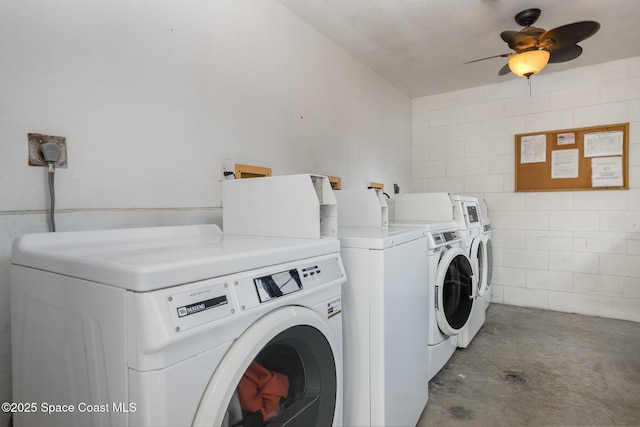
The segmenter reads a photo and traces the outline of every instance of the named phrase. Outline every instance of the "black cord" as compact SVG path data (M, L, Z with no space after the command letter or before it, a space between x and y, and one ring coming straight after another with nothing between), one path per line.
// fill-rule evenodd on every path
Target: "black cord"
M54 212L55 212L55 196L54 183L55 169L53 170L49 169L48 175L48 179L50 198L50 228L52 232L56 231Z

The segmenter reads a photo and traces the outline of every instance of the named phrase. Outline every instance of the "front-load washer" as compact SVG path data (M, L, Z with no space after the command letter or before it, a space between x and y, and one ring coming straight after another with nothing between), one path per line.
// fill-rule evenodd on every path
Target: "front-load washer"
M493 275L493 249L492 238L493 230L492 230L488 207L484 199L479 199L480 215L484 233L484 242L487 262L486 271L486 290L483 297L485 310L489 307L491 299L491 286Z
M474 197L455 195L450 195L454 208L454 219L458 222L462 240L462 246L466 250L474 265L477 285L473 308L468 325L458 337L458 346L464 349L468 346L481 328L485 321L485 295L488 289L487 282L488 262L484 231L480 216L480 208L478 199Z
M482 299L486 289L486 258L482 230L478 215L477 199L467 198L460 196L452 196L448 193L407 193L396 196L396 218L405 221L418 219L432 221L452 220L457 223L460 236L460 245L467 254L472 262L475 287L473 289L472 299L473 303L468 323L458 336L458 347L467 347L484 323L485 319L484 300Z
M337 239L295 239L224 235L216 225L203 225L36 234L26 235L13 241L11 270L13 398L24 406L15 415L14 426L220 426L240 423L256 425L342 425L342 307L341 288L345 275Z
M344 327L344 420L346 426L407 426L416 424L428 400L428 375L429 363L427 326L429 323L428 312L428 269L424 259L428 245L426 230L422 228L387 229L382 227L339 226L338 233L347 279L343 287Z
M428 379L430 380L442 369L458 347L458 336L465 330L470 319L474 301L474 291L476 283L472 262L462 244L457 222L435 222L408 220L391 221L391 231L398 227L421 226L428 232L428 249L422 262L427 264L428 277L425 286L428 290L427 308L428 352Z

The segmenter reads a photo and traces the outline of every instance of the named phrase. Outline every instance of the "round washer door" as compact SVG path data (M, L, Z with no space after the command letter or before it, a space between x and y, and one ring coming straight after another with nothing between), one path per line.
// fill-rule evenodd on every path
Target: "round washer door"
M257 421L257 425L269 424L270 426L289 425L321 426L338 425L342 423L342 369L339 346L328 324L318 313L305 307L291 306L277 309L261 318L247 329L232 345L212 376L202 398L195 416L193 426L215 426L232 425L239 422L232 417L252 417L250 421L239 419L241 423ZM248 368L256 362L267 369L288 377L288 394L278 405L277 414L268 419L260 411L248 414L240 405L242 397L238 398L239 384Z
M474 293L473 289L476 285L472 264L469 258L461 248L452 248L443 253L438 266L436 280L436 320L441 331L445 334L450 336L457 335L466 325L469 319L473 305Z
M484 239L484 236L475 237L472 242L470 254L470 258L475 267L476 287L476 297L482 297L487 290L487 256L486 247Z

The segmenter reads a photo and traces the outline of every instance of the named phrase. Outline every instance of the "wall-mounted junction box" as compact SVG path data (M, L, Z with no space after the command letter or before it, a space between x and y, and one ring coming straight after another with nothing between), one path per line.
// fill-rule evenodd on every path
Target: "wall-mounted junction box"
M221 181L225 180L226 178L225 172L229 173L233 173L233 165L230 159L226 158L220 158L219 161L219 173L218 180Z
M47 164L40 149L41 146L46 143L55 143L59 148L59 156L55 166L58 168L68 168L67 155L66 138L64 137L32 133L28 133L28 164L31 166L46 166Z

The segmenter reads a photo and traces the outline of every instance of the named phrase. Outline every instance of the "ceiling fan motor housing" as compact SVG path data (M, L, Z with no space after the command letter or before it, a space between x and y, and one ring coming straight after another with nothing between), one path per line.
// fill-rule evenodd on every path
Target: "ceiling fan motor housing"
M515 22L524 27L528 27L537 21L541 14L541 10L536 8L531 8L533 9L529 9L519 12L515 17Z

